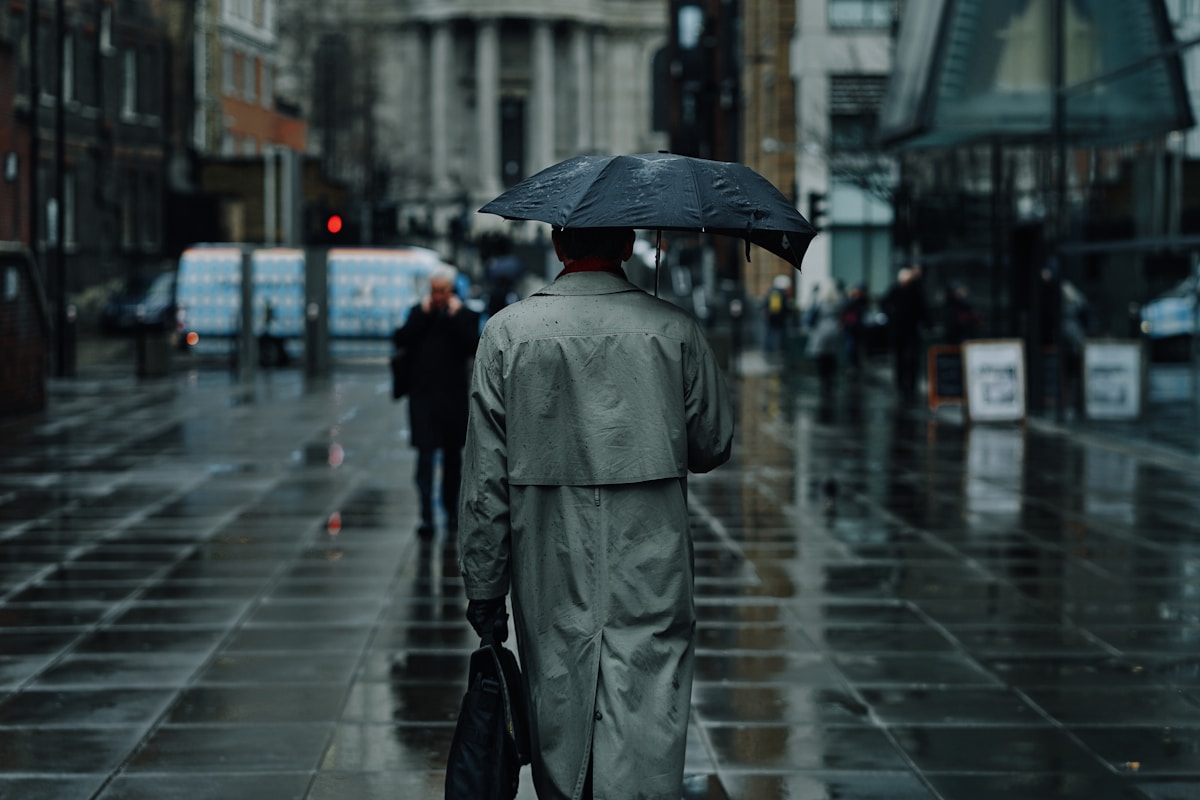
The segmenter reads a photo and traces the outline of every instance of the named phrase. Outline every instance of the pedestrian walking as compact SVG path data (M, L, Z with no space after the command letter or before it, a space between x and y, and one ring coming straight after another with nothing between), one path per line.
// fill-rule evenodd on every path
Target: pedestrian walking
M631 285L620 266L633 253L634 233L629 228L555 229L552 244L565 269L548 287L498 312L484 328L472 382L459 536L461 570L469 603L467 617L476 632L507 631L506 597L509 593L530 708L533 780L540 800L604 797L679 800L682 784L693 675L695 618L693 549L687 509L687 472L707 472L729 459L733 432L732 410L724 378L699 326L687 313Z
M840 320L842 309L842 301L836 289L829 287L818 293L806 315L809 325L806 353L816 361L820 387L823 394L827 395L832 392L836 384L839 346L842 342L842 330Z
M920 267L916 265L899 271L897 280L880 303L887 317L894 361L894 378L897 391L903 403L910 404L917 400L920 365L922 354L922 333L928 322L928 312L921 284Z
M475 354L479 333L479 316L465 306L454 290L458 270L443 264L431 274L429 292L411 310L405 324L394 332L394 345L408 350L410 372L409 411L412 442L418 453L415 481L419 493L421 520L417 533L424 539L435 534L434 497L436 456L441 455L440 501L446 516L446 530L452 532L456 529L462 466L462 450L466 435L470 360Z
M969 293L965 286L953 281L945 290L943 306L943 337L948 345L961 345L964 341L978 337L982 322L982 318L969 299Z
M1061 353L1060 368L1062 400L1064 407L1073 409L1080 414L1083 410L1082 376L1083 368L1083 353L1091 317L1088 299L1074 284L1065 279L1059 279L1059 297L1053 294L1054 274L1050 268L1044 268L1041 272L1041 282L1043 297L1041 304L1041 334L1043 347L1053 347L1057 344L1056 337L1061 340Z
M861 372L866 328L866 318L869 308L869 301L865 284L860 284L850 288L841 311L841 326L843 337L847 373L856 376Z
M793 310L793 304L791 295L792 287L790 278L785 275L776 275L765 297L763 306L766 328L764 351L769 354L781 353L786 345L788 331Z

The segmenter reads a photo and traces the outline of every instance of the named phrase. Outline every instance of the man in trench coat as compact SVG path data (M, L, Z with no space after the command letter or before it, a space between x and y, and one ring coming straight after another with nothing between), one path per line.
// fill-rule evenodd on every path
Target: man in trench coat
M693 672L695 617L693 547L688 518L686 473L709 471L729 459L734 419L724 379L699 326L685 312L640 290L626 279L620 264L632 255L634 235L631 229L569 229L554 232L554 247L565 268L552 285L496 314L484 328L473 374L460 515L459 550L471 624L480 633L491 625L506 631L505 596L510 593L532 724L533 778L539 798L678 799L681 795Z

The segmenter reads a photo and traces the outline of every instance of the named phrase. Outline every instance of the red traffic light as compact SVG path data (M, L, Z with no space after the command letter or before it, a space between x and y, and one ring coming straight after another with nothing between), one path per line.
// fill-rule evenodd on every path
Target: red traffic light
M342 231L343 225L343 220L341 216L336 214L332 214L327 218L326 227L327 231L331 234L336 234Z

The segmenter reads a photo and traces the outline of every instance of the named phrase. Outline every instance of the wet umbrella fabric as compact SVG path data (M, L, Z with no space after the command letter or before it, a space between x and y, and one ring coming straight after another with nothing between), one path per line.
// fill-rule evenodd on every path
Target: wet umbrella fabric
M478 210L516 220L536 220L567 228L622 227L657 230L714 233L744 239L748 258L750 242L785 259L799 269L804 254L816 231L787 198L764 177L744 165L662 153L612 156L577 156L552 166L520 182Z

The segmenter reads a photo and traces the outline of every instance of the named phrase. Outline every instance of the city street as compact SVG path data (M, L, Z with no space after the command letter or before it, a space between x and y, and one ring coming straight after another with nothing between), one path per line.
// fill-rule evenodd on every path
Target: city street
M1136 424L1056 421L966 425L958 408L900 409L881 375L843 382L824 398L809 371L789 372L751 352L733 381L740 425L732 461L689 482L700 620L685 792L686 800L1182 800L1200 796L1200 448L1193 400L1157 406ZM263 371L243 382L220 368L177 363L169 377L139 380L127 363L83 365L75 379L52 381L49 411L0 424L0 799L143 800L438 798L473 639L451 541L420 542L405 407L390 400L386 363L341 364L329 379L308 379L297 369ZM527 769L518 798L535 798Z

